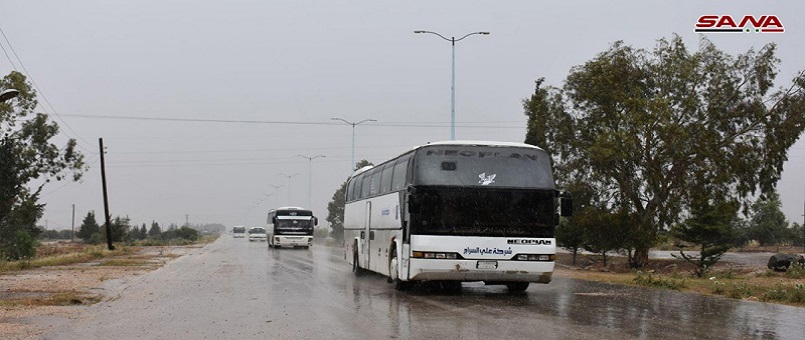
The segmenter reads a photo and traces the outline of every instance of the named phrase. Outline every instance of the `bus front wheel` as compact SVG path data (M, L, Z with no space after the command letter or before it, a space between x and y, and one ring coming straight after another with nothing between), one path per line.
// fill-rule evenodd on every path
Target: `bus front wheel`
M528 287L529 286L529 282L510 282L505 284L510 292L521 292L525 291Z
M357 249L357 243L354 248L353 255L353 264L352 268L353 272L356 277L362 276L364 273L364 269L359 266L359 257Z
M392 249L391 254L391 258L389 264L389 278L390 282L394 284L395 290L400 291L405 291L409 290L412 286L414 282L408 281L403 281L399 279L398 270L399 263L398 262L396 253L396 249Z

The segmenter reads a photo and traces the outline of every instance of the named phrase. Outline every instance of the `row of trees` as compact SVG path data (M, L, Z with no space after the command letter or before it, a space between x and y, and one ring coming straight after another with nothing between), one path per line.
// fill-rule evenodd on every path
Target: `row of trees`
M199 231L188 226L179 227L173 223L165 230L156 222L152 222L150 228L144 223L141 226L131 225L130 218L117 216L110 221L110 228L113 242L130 242L149 239L159 240L182 239L192 241L199 239ZM88 212L75 236L92 245L106 242L106 230L97 223L94 212Z
M713 204L704 199L692 202L688 217L660 235L659 239L675 245L680 249L695 246L696 253L692 254L683 252L679 257L693 263L696 269L694 273L699 276L704 275L721 257L730 248L748 246L751 242L763 246L802 246L805 241L802 226L796 223L789 224L784 217L778 195L773 193L766 198L759 198L751 205L749 215L741 219L738 204L721 202ZM605 266L609 255L614 252L623 253L630 256L634 245L632 237L633 228L623 212L610 212L582 207L574 217L562 221L556 231L558 245L571 251L575 265L577 253L584 250L600 254Z
M805 74L800 73L784 88L774 88L779 63L774 43L736 56L723 52L708 40L702 38L695 52L690 52L679 36L660 40L653 50L638 49L618 42L586 63L572 68L562 87L544 86L544 79L537 80L535 93L523 102L528 121L526 143L542 147L552 155L557 185L573 192L579 213L567 222L566 228L582 228L589 247L599 250L616 247L627 249L630 264L638 269L648 263L648 250L672 229L679 237L718 253L724 227L742 225L734 216L737 211L748 212L756 195L763 201L777 200L773 194L789 150L805 129ZM756 222L748 224L746 237L763 242L779 242L782 238L770 230L781 231L779 217L755 210ZM603 244L608 238L616 244ZM569 236L580 237L578 231Z

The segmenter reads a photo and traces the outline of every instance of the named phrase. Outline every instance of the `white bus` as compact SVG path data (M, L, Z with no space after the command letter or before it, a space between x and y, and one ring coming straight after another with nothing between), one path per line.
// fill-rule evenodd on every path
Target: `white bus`
M449 141L419 146L377 166L362 168L354 173L347 184L344 223L345 255L357 276L367 270L386 275L398 290L405 290L418 281L442 281L456 287L463 281L482 281L488 284L505 284L510 291L524 291L530 282L550 283L553 271L556 249L554 231L559 219L557 205L561 203L561 214L568 217L573 210L570 195L556 191L548 154L540 148L522 143Z
M284 246L300 247L307 248L312 246L314 229L318 221L311 211L298 207L281 207L269 211L267 219L268 227L266 228L268 245L269 248Z

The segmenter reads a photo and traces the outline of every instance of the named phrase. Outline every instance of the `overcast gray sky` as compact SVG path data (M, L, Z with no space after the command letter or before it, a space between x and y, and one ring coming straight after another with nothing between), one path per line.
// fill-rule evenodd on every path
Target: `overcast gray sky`
M331 116L350 120L377 119L356 128L356 158L378 163L421 143L449 139L451 58L450 43L433 35L413 34L414 29L430 30L451 37L484 30L492 34L472 36L456 44L456 93L457 139L523 142L526 131L522 103L533 91L536 78L545 77L548 84L560 86L572 66L584 63L619 39L635 47L652 48L656 40L677 33L694 49L700 37L692 31L699 15L777 15L785 26L785 34L709 34L707 38L732 55L776 41L781 61L777 85L784 86L805 66L805 3L798 1L531 1L187 1L0 1L0 24L20 60L16 59L5 40L0 38L12 61L0 54L0 72L4 75L23 63L49 103L40 98L40 110L61 115L62 138L75 137L92 166L81 183L49 183L44 191L45 219L51 229L69 228L71 204L76 204L76 228L88 210L103 211L98 152L99 136L105 144L111 215L129 215L134 222L185 223L215 222L253 226L264 224L266 210L277 205L308 205L308 165L312 165L312 208L323 222L331 195L350 174L351 126L330 121ZM787 219L801 223L805 193L805 143L802 139L791 149L779 187ZM251 121L287 121L321 123L315 124L226 123L87 118L79 115ZM297 155L326 155L310 162ZM300 174L289 179L279 174ZM271 185L286 185L277 191Z

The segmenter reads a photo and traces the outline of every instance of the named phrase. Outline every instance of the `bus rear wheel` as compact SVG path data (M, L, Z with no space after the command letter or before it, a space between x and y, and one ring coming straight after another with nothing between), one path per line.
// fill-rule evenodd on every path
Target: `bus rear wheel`
M521 292L525 291L528 287L529 286L529 282L510 282L505 284L510 292Z

